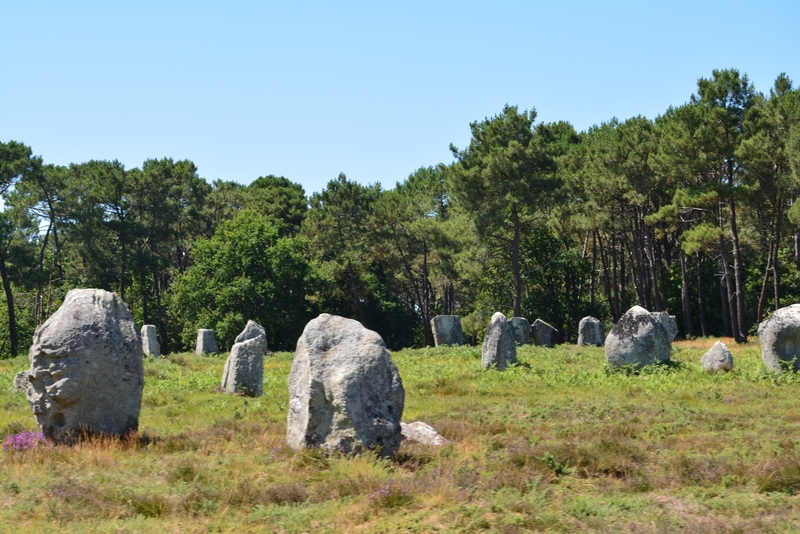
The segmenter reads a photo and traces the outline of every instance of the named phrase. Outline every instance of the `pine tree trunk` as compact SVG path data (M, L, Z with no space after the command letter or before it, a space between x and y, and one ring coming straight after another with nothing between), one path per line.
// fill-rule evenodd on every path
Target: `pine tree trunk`
M735 285L734 293L736 304L736 327L735 331L739 334L736 338L737 343L747 343L747 330L745 314L744 283L744 279L743 268L741 264L741 257L735 205L735 201L732 195L729 199L730 227L732 243L734 278Z
M18 335L14 301L12 289L6 267L6 258L5 253L0 258L0 276L5 293L8 313L8 321L10 344L10 350L12 357L18 356Z
M689 293L687 268L686 261L686 257L684 252L681 248L680 253L681 277L681 289L682 311L684 327L684 336L693 336L690 298Z
M519 216L516 206L511 206L512 213L513 233L511 263L514 289L513 304L513 312L515 317L521 317L522 281L520 269L520 253L521 231Z
M703 270L703 259L702 252L698 252L697 259L697 277L698 299L698 309L700 318L701 334L704 337L709 335L709 330L708 326L704 295Z
M773 253L773 246L770 242L768 249L768 256L767 263L762 280L761 290L760 290L757 309L757 322L759 323L762 321L766 298L769 275L772 271Z

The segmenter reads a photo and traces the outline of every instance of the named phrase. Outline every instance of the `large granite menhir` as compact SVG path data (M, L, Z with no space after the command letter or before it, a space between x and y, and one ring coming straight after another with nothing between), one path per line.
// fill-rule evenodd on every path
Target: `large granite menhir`
M195 352L196 355L209 354L217 354L219 351L218 345L214 334L214 330L210 329L198 329L198 330Z
M517 362L516 343L513 332L504 314L500 312L496 312L492 317L491 322L485 334L482 349L482 367L487 368L494 366L500 370L504 370L510 365Z
M265 329L250 319L244 329L236 338L229 356L226 361L222 382L222 388L229 393L235 393L256 397L263 395L263 382L264 358L268 347Z
M142 349L145 355L149 355L155 357L160 357L160 345L157 338L155 325L143 325L141 331L142 345Z
M118 295L99 289L75 289L68 292L62 305L35 333L29 355L31 366L26 394L41 430L47 437L58 443L71 443L86 435L120 435L137 431L144 381L142 343L130 312Z
M464 337L460 317L455 315L439 315L430 320L435 346L446 345L455 345L460 346L464 344Z
M674 341L677 336L678 332L678 328L675 316L662 311L663 312L651 312L652 317L660 322L667 332L670 342Z
M542 320L537 318L531 326L531 335L534 345L552 348L557 339L558 334L558 330Z
M657 320L645 309L639 306L634 306L621 317L605 340L605 356L610 366L614 368L629 366L636 368L669 361L671 346L669 335L661 323Z
M762 358L767 368L777 372L787 369L800 370L800 304L794 304L776 310L770 318L759 324L758 335L762 350Z
M588 316L581 319L578 328L578 336L577 345L587 345L602 346L605 340L604 325L599 319L591 316Z
M515 340L518 345L525 345L530 343L531 329L531 324L526 318L520 317L511 317L508 321L513 333Z
M290 401L287 422L287 442L293 449L322 447L347 453L376 450L384 457L392 457L399 447L402 439L400 422L404 406L404 391L401 378L381 337L354 320L327 314L322 314L307 324L297 344L295 356L289 378Z

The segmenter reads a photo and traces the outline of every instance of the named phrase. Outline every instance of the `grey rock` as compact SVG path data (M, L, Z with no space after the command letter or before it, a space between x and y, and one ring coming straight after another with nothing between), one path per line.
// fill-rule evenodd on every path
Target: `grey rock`
M460 346L464 344L464 337L460 317L455 315L440 315L431 319L431 326L434 338L435 346L446 345L455 345Z
M290 401L287 422L287 442L294 449L323 446L349 453L376 449L383 457L392 457L399 447L402 438L400 421L404 406L404 391L401 378L381 337L354 320L327 314L323 314L307 324L297 344L295 356L289 378Z
M130 312L124 303L116 294L98 289L75 289L68 292L61 307L35 332L29 354L31 366L27 397L42 432L50 439L58 443L72 443L84 434L122 435L137 430L144 382L142 343Z
M800 304L793 304L786 307L778 309L770 318L759 324L758 335L762 350L762 358L767 368L780 373L785 367L796 371L800 370Z
M196 348L194 353L198 355L207 354L215 354L219 352L218 345L215 338L214 331L210 329L198 329Z
M421 421L410 423L401 423L402 433L402 439L414 442L429 446L442 446L449 441L443 437L431 426Z
M156 357L160 357L160 345L157 339L155 325L143 325L141 331L142 345L142 349L145 355L148 355Z
M582 319L579 323L578 330L578 345L586 345L603 346L605 339L605 331L603 323L595 317L587 316Z
M264 328L252 320L249 319L243 330L234 340L234 344L241 343L253 339L262 338L266 339L266 333ZM265 351L266 353L266 346Z
M677 336L678 332L678 328L676 320L676 316L670 315L666 312L651 312L652 317L660 322L665 329L669 337L670 344Z
M710 372L723 371L729 371L733 369L734 363L733 358L729 350L725 344L719 340L701 357L701 364L705 370Z
M522 317L512 317L509 321L516 343L522 345L530 343L531 325L529 321Z
M29 384L29 370L24 370L16 373L12 386L12 392L14 393L25 392Z
M265 329L250 319L243 331L237 337L225 365L222 381L222 388L229 393L239 393L249 396L257 397L263 395L263 373L264 367L263 362L267 349L267 341Z
M493 366L500 370L504 370L510 365L517 362L516 347L516 342L511 328L504 314L497 312L492 317L491 322L484 337L482 349L482 367L487 368Z
M531 335L534 345L552 348L557 338L558 330L542 320L537 318L531 326Z
M631 366L638 368L648 365L669 362L671 344L666 330L647 310L639 306L634 306L623 315L605 339L605 356L611 367L618 368L624 366Z

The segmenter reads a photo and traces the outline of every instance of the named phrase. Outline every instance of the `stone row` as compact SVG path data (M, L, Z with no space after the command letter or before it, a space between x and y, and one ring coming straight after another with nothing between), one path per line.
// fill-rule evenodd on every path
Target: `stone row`
M70 291L58 311L36 330L29 355L31 368L15 376L14 388L24 390L42 432L56 443L72 443L87 434L122 435L137 431L144 379L143 365L145 329L137 333L130 311L116 294L94 289ZM404 439L438 446L447 441L423 422L400 423L404 407L404 391L401 377L381 336L357 321L323 313L307 324L298 342L289 378L290 401L287 417L287 441L292 448L320 447L347 455L371 449L386 457L392 457ZM634 306L620 318L603 342L606 359L612 368L628 367L634 369L669 361L671 344L677 329L671 316ZM266 330L250 320L237 337L225 365L221 390L231 393L258 396L263 390L263 360L267 350ZM800 303L778 310L758 327L764 362L773 371L800 370ZM508 319L500 312L494 314L483 341L482 366L502 370L517 362L515 329L526 323ZM734 361L724 343L717 342L700 360L708 371L732 370ZM585 344L601 344L602 323L592 318L584 318L581 339ZM197 339L207 343L209 336L201 331ZM147 346L156 351L157 346L147 339Z

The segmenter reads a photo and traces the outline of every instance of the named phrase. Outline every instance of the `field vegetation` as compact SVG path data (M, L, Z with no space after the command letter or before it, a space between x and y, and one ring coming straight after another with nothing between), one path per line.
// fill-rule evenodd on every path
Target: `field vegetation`
M424 420L451 441L440 449L405 442L393 461L369 455L347 457L318 450L294 451L286 446L287 380L293 353L279 352L266 359L263 397L247 398L217 392L224 358L177 354L145 361L146 378L139 435L127 440L92 440L73 447L40 445L29 449L3 451L0 466L0 530L10 532L505 532L787 532L800 530L800 406L797 401L800 378L795 373L771 374L765 371L757 343L730 344L737 365L732 373L706 374L698 361L715 338L674 343L672 364L633 373L608 371L601 348L561 345L553 349L526 346L519 349L520 364L504 372L481 370L479 347L410 349L392 353L407 389L404 421ZM37 428L24 396L10 391L14 374L28 366L24 356L0 361L0 439Z

